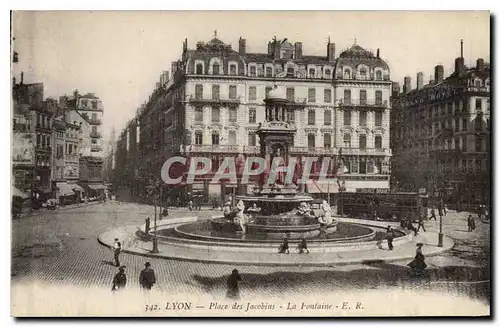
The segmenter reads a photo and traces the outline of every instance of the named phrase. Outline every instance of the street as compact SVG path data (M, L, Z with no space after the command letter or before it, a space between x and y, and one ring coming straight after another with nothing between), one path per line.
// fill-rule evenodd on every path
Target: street
M157 289L170 294L183 294L224 296L226 288L226 280L232 269L237 268L243 277L241 289L247 295L271 296L284 292L299 295L312 295L326 292L359 289L392 289L396 290L416 288L435 291L456 292L489 303L490 275L489 269L490 241L489 236L490 224L481 222L476 218L476 230L467 233L466 213L449 213L443 219L443 232L455 240L455 248L439 256L427 258L428 274L427 278L416 280L410 277L406 262L389 262L317 268L311 267L244 266L236 267L225 265L158 259L122 254L121 261L126 267L128 279L127 287L139 288L138 276L146 261L150 261L157 277ZM117 268L111 265L113 252L97 242L97 234L119 226L138 224L143 224L146 217L153 217L153 207L140 204L117 202L112 201L73 209L43 212L37 215L12 221L12 280L14 284L33 281L49 284L69 283L74 286L111 289L111 283ZM193 214L184 209L170 211L172 217ZM433 230L440 228L437 221L426 222L426 228ZM200 214L209 215L220 213L205 209Z

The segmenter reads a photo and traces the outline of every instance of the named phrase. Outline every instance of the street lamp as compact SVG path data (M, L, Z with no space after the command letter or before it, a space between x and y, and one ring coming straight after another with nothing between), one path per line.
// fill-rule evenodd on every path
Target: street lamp
M157 237L157 204L158 198L157 199L153 199L154 207L154 224L153 243L153 247L151 251L153 253L157 253L159 252L158 248ZM159 187L159 183L158 181L154 184L149 186L149 193L155 197L159 197L158 196L160 190L161 193L161 189Z
M442 192L440 189L439 194L439 204L438 211L440 218L439 226L438 243L438 247L443 247L443 229L442 222L443 224L442 203Z

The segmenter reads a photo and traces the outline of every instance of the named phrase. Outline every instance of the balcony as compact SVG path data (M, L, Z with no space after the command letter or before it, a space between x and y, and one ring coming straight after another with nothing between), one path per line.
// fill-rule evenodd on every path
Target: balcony
M90 125L101 125L102 123L101 119L90 119L89 122Z
M242 148L238 145L189 145L187 146L186 147L186 152L189 153L240 153Z
M392 155L392 151L391 149L381 148L342 148L342 155L378 155L383 156Z
M99 132L91 131L90 133L90 137L93 138L101 138L102 136L103 135Z
M15 123L17 124L13 124L13 131L16 132L29 132L29 126L27 124Z
M102 146L98 145L91 145L91 152L101 152L103 150Z
M340 99L339 102L339 106L348 108L351 107L355 108L353 107L373 108L371 109L380 108L388 108L388 101L386 100L382 101L370 100L360 100L362 99L348 100Z
M259 154L260 152L260 146L243 146L243 152L246 153L254 153Z
M288 106L295 107L303 107L307 105L307 98L299 98L295 97L292 99L286 99L290 102L286 105Z
M189 102L194 105L209 105L214 104L232 106L236 106L240 104L242 96L238 96L234 98L222 98L218 96L208 97L203 97L190 95Z

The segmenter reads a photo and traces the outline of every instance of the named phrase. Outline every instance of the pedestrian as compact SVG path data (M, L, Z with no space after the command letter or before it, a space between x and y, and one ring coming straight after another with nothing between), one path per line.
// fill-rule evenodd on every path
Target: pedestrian
M422 252L423 243L417 243L416 245L417 247L415 256L413 260L408 265L417 276L421 274L427 267L427 265L425 262L425 257Z
M154 271L151 267L151 263L147 262L145 264L145 269L142 270L140 274L139 283L143 289L147 290L151 290L151 289L156 282L156 279Z
M228 289L227 288L226 298L231 299L240 299L241 297L239 290L239 284L238 284L242 279L237 269L233 269L232 274L228 277L227 281L227 285Z
M120 268L119 266L119 272L114 276L113 281L112 291L117 290L119 290L125 288L127 280L125 273L125 266L121 266Z
M421 215L420 215L418 220L417 233L422 228L423 231L426 232L424 224L423 216Z
M299 243L297 249L298 247L299 254L301 254L305 252L303 251L307 251L307 254L309 254L309 251L307 247L307 243L305 238L302 238L301 242Z
M199 196L198 201L198 211L201 211L202 209L202 198L203 197Z
M279 253L285 253L289 254L290 253L289 250L288 238L286 237L284 237L281 245L280 246L278 254Z
M189 210L192 211L193 211L193 202L191 199L188 204Z
M388 245L389 250L393 250L393 244L394 234L393 230L391 226L388 226L387 228L386 237Z
M150 226L150 219L148 216L145 221L145 230L146 236L149 236Z
M432 207L431 211L431 215L429 219L429 220L432 219L436 220L437 222L437 219L435 213L435 209L436 208ZM424 230L425 232L425 229Z
M121 251L122 248L121 243L120 243L118 238L115 238L113 247L114 255L115 264L118 268L120 266L119 255Z
M446 207L446 204L443 203L443 211L445 217L447 213Z
M169 211L167 207L165 207L163 211L162 216L167 217L169 216Z
M471 220L471 231L475 230L476 226L475 225L475 220L472 215L470 216Z

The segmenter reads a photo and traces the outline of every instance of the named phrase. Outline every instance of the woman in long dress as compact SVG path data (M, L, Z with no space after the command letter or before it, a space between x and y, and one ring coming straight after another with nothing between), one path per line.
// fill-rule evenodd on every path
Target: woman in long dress
M228 277L227 284L228 290L227 288L226 298L231 299L240 299L241 297L239 290L239 286L238 284L242 279L237 269L232 270L232 274Z
M414 272L418 275L422 273L427 267L427 265L425 262L425 257L422 252L423 243L417 243L416 255L415 256L413 261L408 264L408 265L412 270Z

